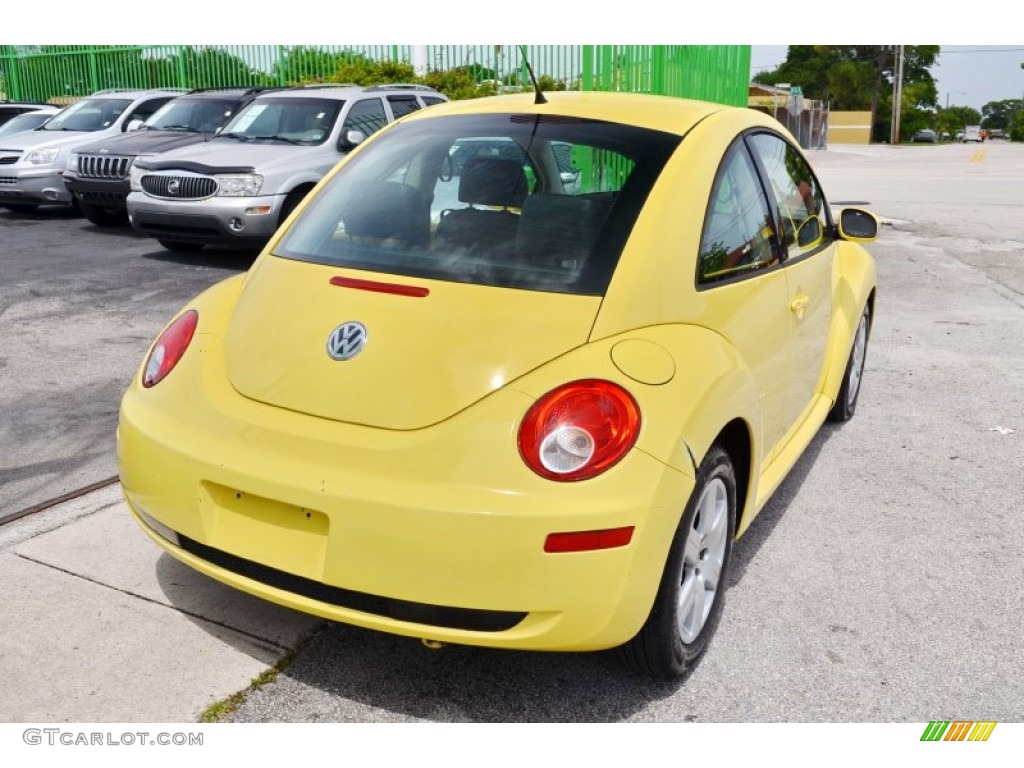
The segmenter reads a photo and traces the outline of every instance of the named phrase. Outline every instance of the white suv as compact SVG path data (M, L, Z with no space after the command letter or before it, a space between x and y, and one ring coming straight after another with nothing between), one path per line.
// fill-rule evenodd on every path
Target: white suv
M73 197L62 180L68 154L81 145L137 127L164 104L184 92L178 88L140 91L104 90L77 101L38 128L0 139L0 205L14 211L29 211L41 204L73 204Z
M131 190L126 203L131 224L137 231L154 236L167 250L193 250L206 244L262 247L297 204L344 155L366 137L393 121L414 111L447 100L441 93L422 85L391 84L365 87L352 85L312 85L273 91L259 96L242 109L212 140L136 160L130 172Z

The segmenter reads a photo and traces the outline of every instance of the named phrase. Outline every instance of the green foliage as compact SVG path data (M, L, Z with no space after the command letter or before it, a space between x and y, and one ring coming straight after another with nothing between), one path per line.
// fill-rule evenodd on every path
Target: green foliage
M829 102L831 110L871 111L873 115L873 139L888 141L893 110L892 100L896 63L897 46L820 46L789 46L786 60L776 70L761 72L754 77L755 81L767 84L788 83L801 86L806 97ZM934 111L937 107L937 91L930 69L935 63L940 51L937 45L904 46L903 87L900 108L902 136L908 136L932 123Z
M1024 141L1024 108L1016 112L1009 121L1008 132L1009 138L1013 141Z
M499 82L493 78L477 81L474 76L474 70L470 67L457 67L449 70L428 72L420 81L434 88L452 100L459 100L496 95L499 91Z
M1010 126L1013 117L1024 108L1024 99L1007 99L986 103L982 108L982 113L981 127L988 130L997 129L1007 130Z

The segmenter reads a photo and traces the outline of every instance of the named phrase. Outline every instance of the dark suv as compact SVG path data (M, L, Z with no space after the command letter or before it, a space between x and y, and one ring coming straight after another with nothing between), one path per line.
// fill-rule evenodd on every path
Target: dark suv
M118 226L128 224L126 201L129 190L129 172L136 158L149 157L176 148L207 141L243 107L266 88L195 89L167 103L137 130L84 146L70 155L64 175L64 184L76 199L84 216L92 223L102 226Z

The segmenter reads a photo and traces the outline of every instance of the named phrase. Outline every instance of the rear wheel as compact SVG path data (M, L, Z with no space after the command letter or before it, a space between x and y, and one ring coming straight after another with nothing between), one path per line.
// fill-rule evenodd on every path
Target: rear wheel
M170 251L177 252L199 251L203 248L202 244L168 240L162 239L157 239L161 246Z
M716 444L708 453L698 471L696 485L675 534L657 595L649 617L638 634L620 649L624 660L639 671L657 678L670 679L681 675L694 664L704 651L716 627L724 600L725 579L731 556L736 520L736 482L734 469L728 455Z
M92 223L104 227L124 226L128 223L127 211L125 209L105 207L79 201L79 207L83 216Z
M828 416L828 420L832 422L845 422L852 418L855 412L862 380L871 321L871 313L870 304L866 304L863 311L855 333L853 346L849 357L842 384L835 403Z

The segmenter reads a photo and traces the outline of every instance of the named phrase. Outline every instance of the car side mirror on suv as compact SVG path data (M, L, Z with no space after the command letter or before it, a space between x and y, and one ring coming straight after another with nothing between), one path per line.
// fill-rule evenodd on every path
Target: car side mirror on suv
M366 136L362 131L356 130L349 130L344 132L339 141L338 146L339 150L346 152L351 150L366 140Z
M134 131L141 129L144 125L146 121L139 119L132 119L127 125L125 130L129 132Z

